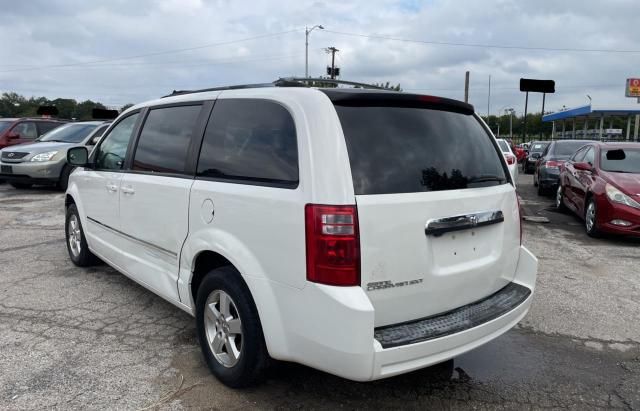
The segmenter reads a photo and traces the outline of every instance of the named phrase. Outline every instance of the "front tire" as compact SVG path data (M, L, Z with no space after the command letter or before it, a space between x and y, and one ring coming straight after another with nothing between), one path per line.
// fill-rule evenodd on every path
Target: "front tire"
M254 385L263 379L269 362L269 358L258 313L250 293L237 270L229 266L211 270L203 280L197 292L196 307L196 325L198 337L204 357L212 373L224 384L233 388L240 388Z
M588 199L585 214L585 228L588 235L595 238L599 237L600 233L597 227L597 206L595 201L593 197Z
M74 167L67 165L65 165L62 170L61 173L60 178L57 184L57 187L61 190L65 192L68 186L69 177L74 168Z
M89 250L84 233L76 205L72 204L67 207L65 222L65 235L68 253L70 258L74 265L81 267L86 267L95 264L98 260L96 256Z
M563 212L567 210L567 208L565 204L564 203L564 192L563 188L561 184L560 185L559 183L558 188L556 191L556 197L555 201L556 209Z

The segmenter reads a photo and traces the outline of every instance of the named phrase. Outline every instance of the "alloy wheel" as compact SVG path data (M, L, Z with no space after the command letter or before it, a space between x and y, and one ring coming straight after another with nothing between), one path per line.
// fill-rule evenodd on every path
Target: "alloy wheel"
M593 201L590 201L588 205L585 217L585 221L586 229L589 233L592 231L595 225L596 213L595 205Z
M235 366L238 362L242 354L243 345L242 324L240 316L235 303L229 294L222 290L214 290L207 299L204 311L204 326L209 347L215 358L222 366L229 368Z
M560 185L558 185L558 190L557 188L555 203L556 201L556 208L560 209L562 206L562 200L563 202L562 195L562 186Z
M79 222L77 215L70 215L69 221L68 234L68 240L71 251L74 257L78 257L81 252L82 243L81 245L82 235Z

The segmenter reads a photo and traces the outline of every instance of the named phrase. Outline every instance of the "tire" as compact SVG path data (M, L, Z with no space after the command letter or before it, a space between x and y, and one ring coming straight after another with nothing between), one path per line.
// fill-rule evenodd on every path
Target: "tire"
M65 240L70 258L74 265L81 267L85 267L93 265L98 262L98 258L90 251L88 247L79 215L75 204L72 204L66 208L65 225Z
M564 192L563 188L561 184L558 184L558 189L557 187L555 201L556 209L563 212L567 211L567 207L564 203Z
M537 175L534 170L533 181L533 183L534 187L538 187Z
M65 165L62 170L61 173L60 178L57 184L57 187L61 190L66 192L68 185L69 176L74 169L74 167L67 165Z
M224 384L233 388L241 388L255 385L263 380L270 360L268 354L258 313L252 297L239 272L231 266L225 266L211 271L206 275L197 291L196 308L196 326L198 338L205 359L212 373ZM229 301L226 309L223 301Z
M10 185L17 189L28 189L32 187L32 184L28 183L10 183Z
M537 192L538 196L545 196L546 194L546 189L539 183L535 185L537 186Z
M587 201L587 205L585 209L585 229L588 235L595 238L599 237L600 233L597 227L597 206L592 196ZM592 216L590 216L591 211L591 207L593 208L593 212ZM591 218L593 219L590 221Z

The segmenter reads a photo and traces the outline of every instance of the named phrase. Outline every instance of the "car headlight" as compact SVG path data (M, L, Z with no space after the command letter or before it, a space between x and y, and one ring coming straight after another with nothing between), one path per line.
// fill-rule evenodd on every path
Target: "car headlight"
M58 152L59 151L52 151L48 152L40 153L32 157L30 161L37 162L42 162L51 160Z
M623 193L618 189L610 184L607 183L605 187L606 193L608 198L612 201L617 203L626 205L631 207L640 209L640 203L639 203L627 195Z

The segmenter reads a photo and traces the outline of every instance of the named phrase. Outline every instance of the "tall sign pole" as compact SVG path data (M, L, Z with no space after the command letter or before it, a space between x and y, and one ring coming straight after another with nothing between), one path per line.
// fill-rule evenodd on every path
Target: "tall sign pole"
M555 93L555 81L551 80L541 80L520 78L520 91L526 93L525 102L524 127L523 138L523 142L526 142L526 127L528 99L528 92L534 92L543 93L542 116L544 116L544 107L545 103L546 93Z
M629 78L626 82L626 86L625 97L637 97L638 104L640 104L640 78ZM633 140L638 141L639 132L640 126L640 115L635 115L634 131L633 136Z

